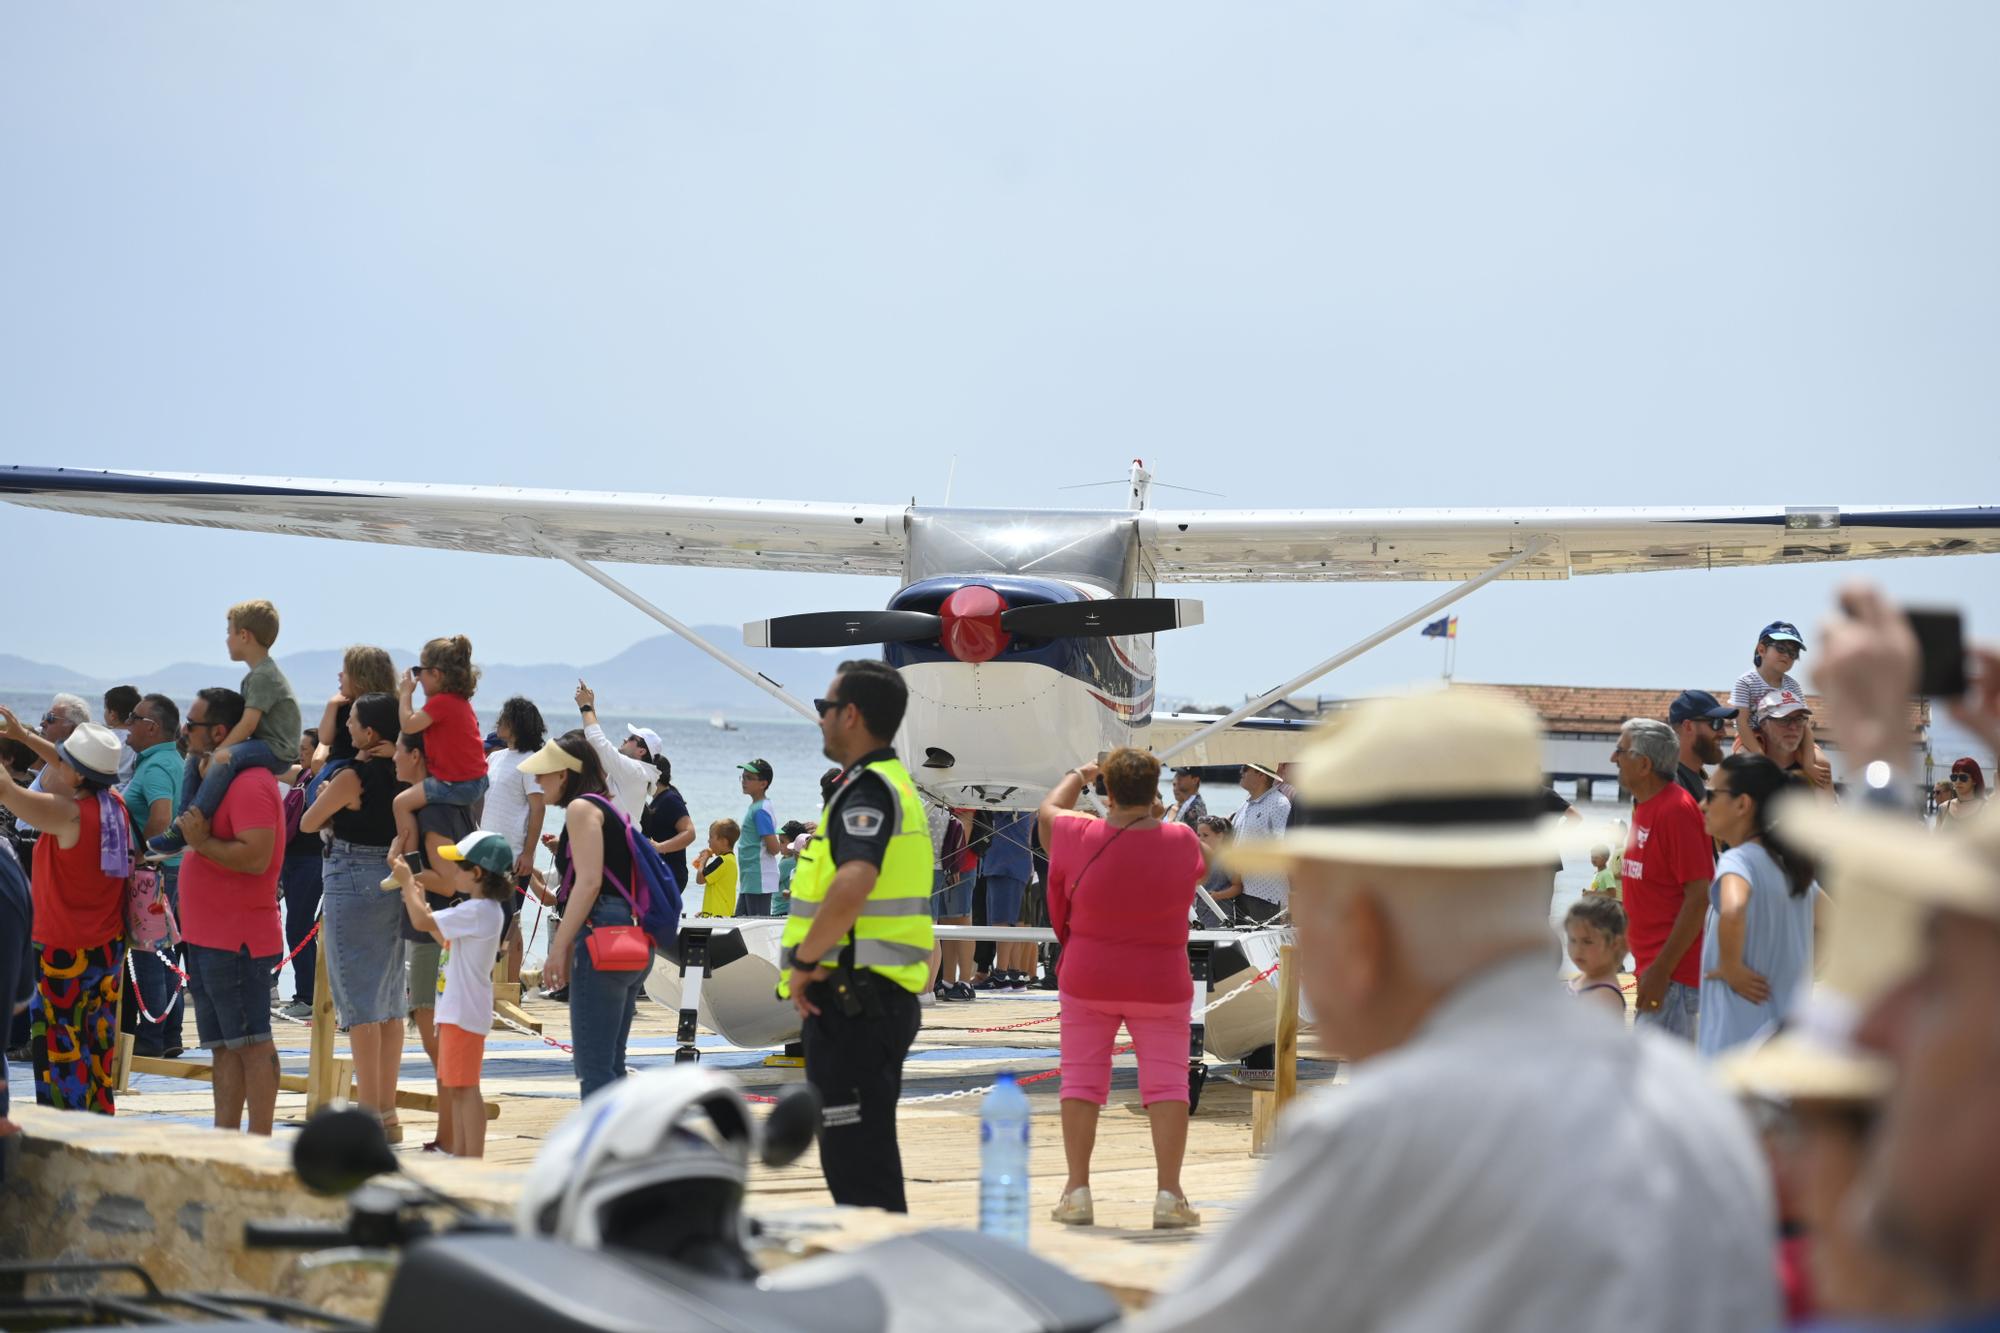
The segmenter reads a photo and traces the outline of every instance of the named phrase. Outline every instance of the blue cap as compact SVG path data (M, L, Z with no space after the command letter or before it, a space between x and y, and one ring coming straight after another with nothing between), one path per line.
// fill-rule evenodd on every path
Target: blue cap
M1734 717L1736 710L1722 704L1709 691L1684 690L1670 705L1668 720L1674 726L1688 720L1702 719L1719 721Z
M1760 632L1760 640L1785 641L1797 643L1801 654L1806 652L1803 639L1795 625L1784 621L1773 621Z

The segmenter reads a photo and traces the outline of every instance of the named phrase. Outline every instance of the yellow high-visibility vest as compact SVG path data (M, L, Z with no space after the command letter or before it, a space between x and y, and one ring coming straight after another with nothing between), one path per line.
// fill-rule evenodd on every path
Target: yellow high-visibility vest
M864 771L880 774L897 798L890 817L896 821L875 883L854 926L853 964L873 971L916 995L926 988L935 940L930 903L934 874L934 860L922 798L901 760L892 757L867 764ZM848 793L843 787L823 811L815 835L801 854L792 879L789 911L781 942L788 952L804 940L836 874L827 832ZM836 965L846 944L843 938L819 960L829 967ZM778 995L789 998L789 968L780 973Z

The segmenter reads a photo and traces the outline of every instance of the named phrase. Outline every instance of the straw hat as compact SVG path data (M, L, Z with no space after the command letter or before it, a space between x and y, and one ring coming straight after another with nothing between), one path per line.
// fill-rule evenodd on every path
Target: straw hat
M1926 911L1935 905L2000 919L1999 828L1984 827L1965 837L1935 834L1910 818L1862 809L1832 807L1814 797L1799 795L1774 811L1781 836L1815 856L1827 891L1824 966L1819 985L1800 1008L1792 1026L1759 1045L1733 1053L1717 1063L1716 1075L1735 1092L1777 1100L1873 1103L1886 1095L1895 1081L1892 1064L1855 1046L1850 1037L1860 1014L1919 967Z
M1228 864L1250 872L1284 870L1303 860L1466 869L1552 863L1570 842L1588 843L1595 832L1546 813L1541 727L1536 715L1516 702L1470 692L1451 692L1379 701L1359 706L1335 729L1308 745L1293 766L1294 808L1286 834L1276 839L1241 839L1232 846Z

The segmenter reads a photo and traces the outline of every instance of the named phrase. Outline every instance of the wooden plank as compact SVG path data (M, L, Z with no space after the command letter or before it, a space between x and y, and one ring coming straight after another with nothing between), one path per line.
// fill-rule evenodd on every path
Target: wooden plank
M1299 987L1294 946L1288 944L1281 947L1278 980L1279 1001L1277 1013L1274 1091L1275 1095L1274 1118L1297 1094L1297 1078L1299 1017Z
M337 1080L335 1068L336 1018L330 991L330 957L322 951L320 965L315 970L308 1064L306 1079L307 1109L308 1115L346 1095L346 1080Z

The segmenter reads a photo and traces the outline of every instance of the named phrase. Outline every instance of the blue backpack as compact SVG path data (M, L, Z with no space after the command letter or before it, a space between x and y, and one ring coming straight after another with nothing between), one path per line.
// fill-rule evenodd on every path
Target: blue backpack
M622 831L634 870L634 883L626 886L606 866L604 876L626 899L640 928L651 938L654 952L671 957L677 943L682 904L682 889L673 872L648 839L638 835L628 818L606 798L587 793L585 797L599 807L604 816L607 841ZM565 874L561 886L561 898L566 902L573 882L573 871Z

